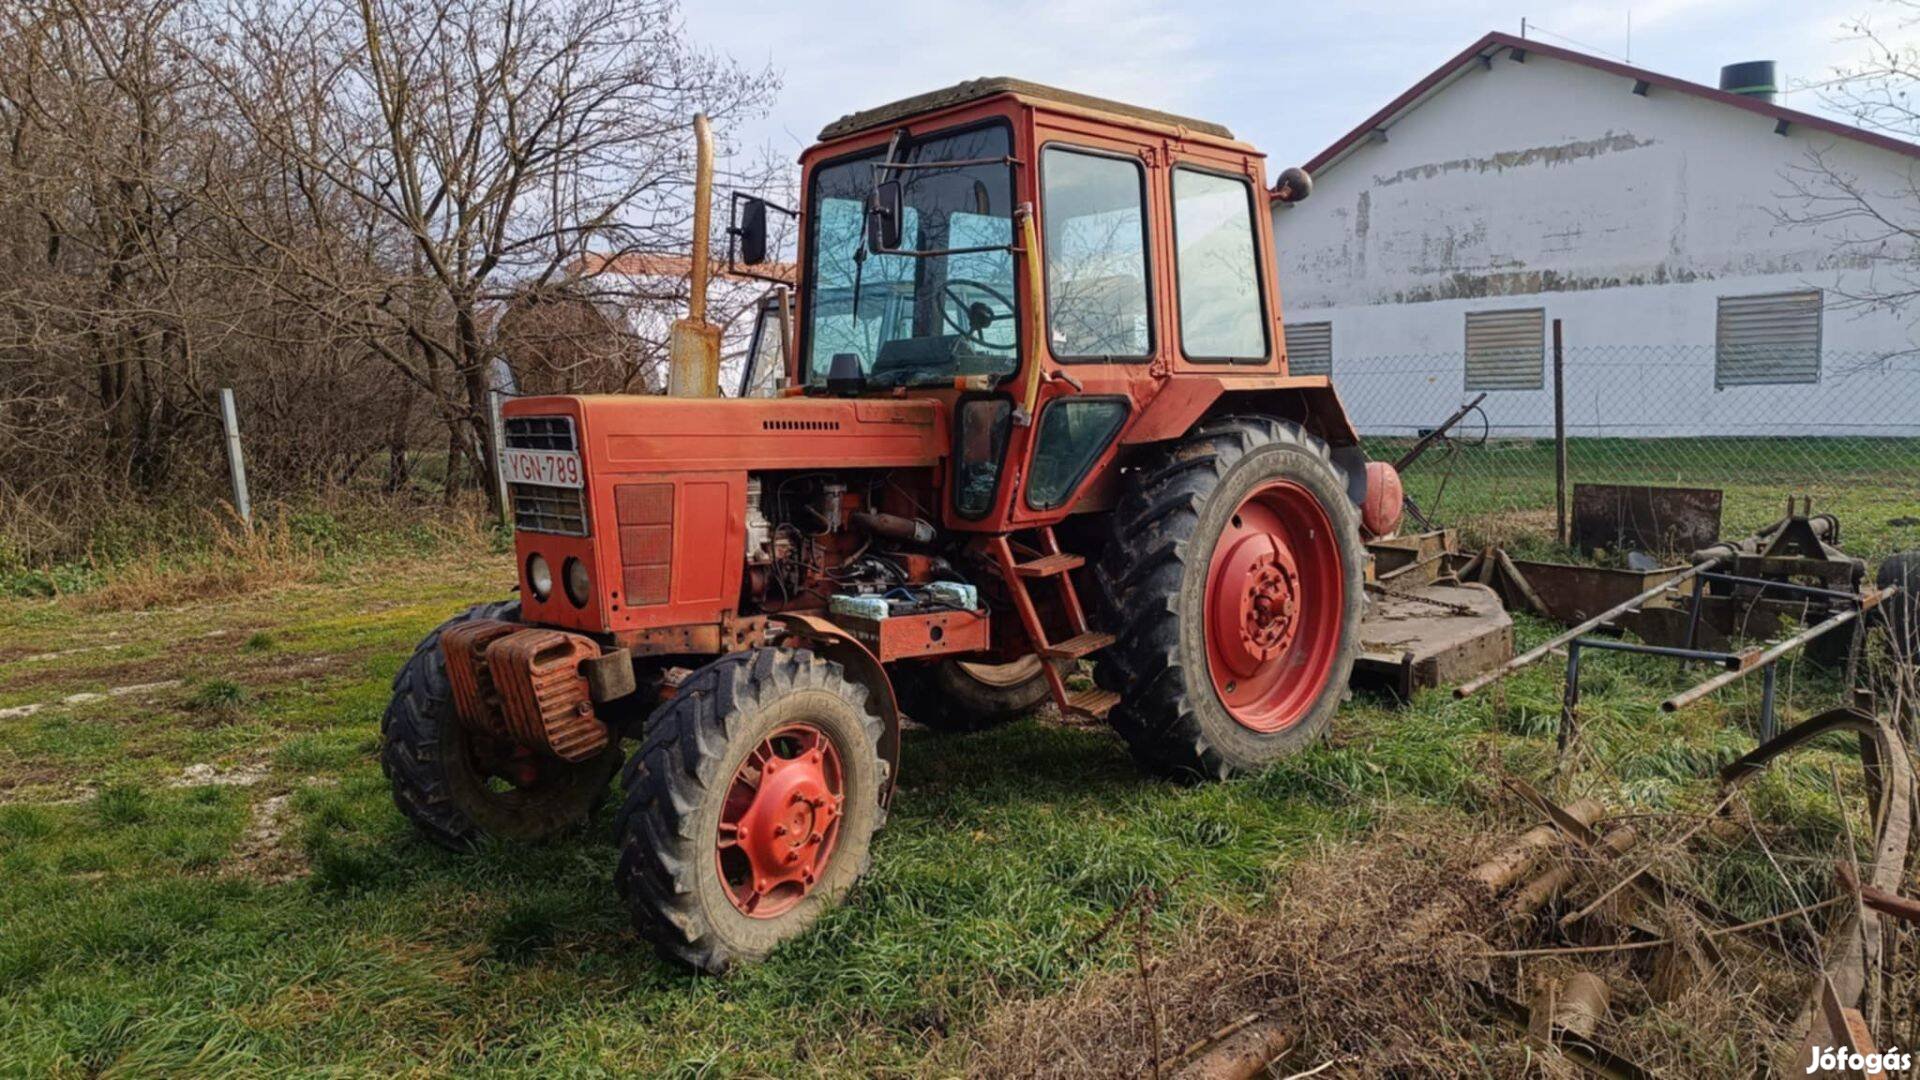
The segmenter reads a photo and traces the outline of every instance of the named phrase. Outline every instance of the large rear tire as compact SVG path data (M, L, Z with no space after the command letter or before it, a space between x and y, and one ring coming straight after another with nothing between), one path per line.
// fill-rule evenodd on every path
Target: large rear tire
M965 662L949 658L917 665L899 665L894 676L894 687L903 712L913 720L938 731L953 733L977 732L1006 724L1032 711L1049 697L1050 691L1038 656L1029 656L1015 662L995 665Z
M881 719L868 709L868 694L836 665L803 649L758 648L721 657L690 675L648 722L645 741L625 767L623 802L614 834L621 853L615 880L639 931L670 959L713 974L766 956L780 943L804 931L863 874L869 866L871 836L881 823L887 767L878 753Z
M1364 558L1354 509L1323 442L1293 424L1265 417L1228 417L1206 421L1133 476L1113 515L1113 530L1097 573L1108 609L1118 614L1117 642L1099 655L1095 681L1122 696L1109 718L1143 766L1157 774L1210 780L1255 771L1322 738L1347 691L1364 605Z
M587 821L605 798L620 756L617 743L592 759L576 764L514 748L479 735L458 720L439 641L447 627L478 619L517 621L520 607L515 601L477 606L439 626L424 639L394 678L391 698L382 723L382 770L389 780L396 805L424 836L441 846L460 851L470 850L483 836L530 842L547 840Z

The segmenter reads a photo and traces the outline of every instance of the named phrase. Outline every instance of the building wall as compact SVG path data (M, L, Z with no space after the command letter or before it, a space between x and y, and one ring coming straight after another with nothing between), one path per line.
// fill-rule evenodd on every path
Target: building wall
M1363 430L1375 433L1431 425L1464 400L1464 321L1468 311L1536 306L1563 322L1569 350L1569 422L1575 432L1639 435L1783 433L1920 435L1920 370L1913 359L1883 359L1915 347L1913 328L1897 315L1848 308L1839 294L1866 289L1871 273L1866 253L1843 246L1834 234L1783 224L1777 214L1796 206L1787 176L1814 152L1879 189L1908 190L1915 159L1826 133L1796 128L1778 136L1771 119L1658 86L1637 97L1629 79L1533 54L1520 64L1502 53L1487 70L1477 65L1394 124L1383 141L1368 142L1318 176L1310 200L1273 209L1284 309L1289 322L1333 322L1333 374ZM1719 297L1811 289L1826 290L1820 383L1715 390L1712 359ZM1551 377L1541 391L1493 391L1486 406L1498 427L1551 430Z

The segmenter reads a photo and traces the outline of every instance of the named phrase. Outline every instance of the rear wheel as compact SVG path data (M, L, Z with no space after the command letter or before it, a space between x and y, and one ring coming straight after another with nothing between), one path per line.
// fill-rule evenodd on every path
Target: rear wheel
M1352 504L1322 442L1291 423L1260 417L1230 417L1206 422L1141 471L1113 513L1114 530L1098 573L1108 604L1119 616L1117 643L1101 654L1095 680L1123 697L1109 717L1143 765L1154 771L1182 777L1219 778L1259 769L1323 736L1346 693L1364 607L1363 554Z
M477 619L518 620L519 604L510 602L477 606L443 624L424 639L394 679L392 697L383 719L381 763L399 810L431 841L454 850L468 850L483 836L539 842L585 822L604 799L620 757L617 744L587 762L574 764L472 731L457 719L440 644L441 633L450 626Z
M804 931L864 873L870 862L870 838L880 823L886 767L877 751L881 720L867 708L867 690L846 678L839 666L802 649L760 648L724 656L689 676L648 722L646 740L624 770L625 797L615 831L621 851L616 883L638 928L666 957L714 974L766 956L781 942Z
M1050 691L1038 656L1028 656L1016 661L997 665L946 659L918 665L900 665L893 683L903 711L912 719L938 731L958 733L980 731L1005 724L1028 713L1048 698Z
M1920 597L1915 594L1920 588L1920 551L1908 551L1889 556L1880 564L1876 577L1876 586L1882 589L1897 585L1901 590L1881 605L1881 617L1888 630L1889 644L1896 658L1909 665L1920 666Z

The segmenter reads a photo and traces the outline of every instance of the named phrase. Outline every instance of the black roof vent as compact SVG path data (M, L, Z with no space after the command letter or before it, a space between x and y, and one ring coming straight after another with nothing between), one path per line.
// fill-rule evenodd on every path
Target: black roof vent
M1776 90L1776 70L1774 61L1767 60L1738 63L1726 65L1721 68L1719 86L1721 90L1770 102L1774 101Z

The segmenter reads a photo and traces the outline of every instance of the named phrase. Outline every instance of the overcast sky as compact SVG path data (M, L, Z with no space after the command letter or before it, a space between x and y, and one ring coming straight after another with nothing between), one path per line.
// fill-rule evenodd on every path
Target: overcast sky
M1217 0L813 0L685 0L688 27L696 42L750 65L771 64L785 82L770 116L729 136L740 145L767 146L792 161L826 122L848 112L982 75L1010 75L1219 122L1269 154L1269 171L1306 160L1489 29L1518 33L1523 15L1542 41L1614 56L1655 71L1712 85L1724 63L1761 59L1777 60L1783 86L1824 80L1835 64L1862 55L1859 44L1845 40L1845 24L1867 13L1891 29L1898 13L1870 0L1639 0L1634 4L1566 3L1523 5L1464 0L1441 4L1384 1L1238 4ZM1822 112L1815 90L1785 94L1783 104Z

